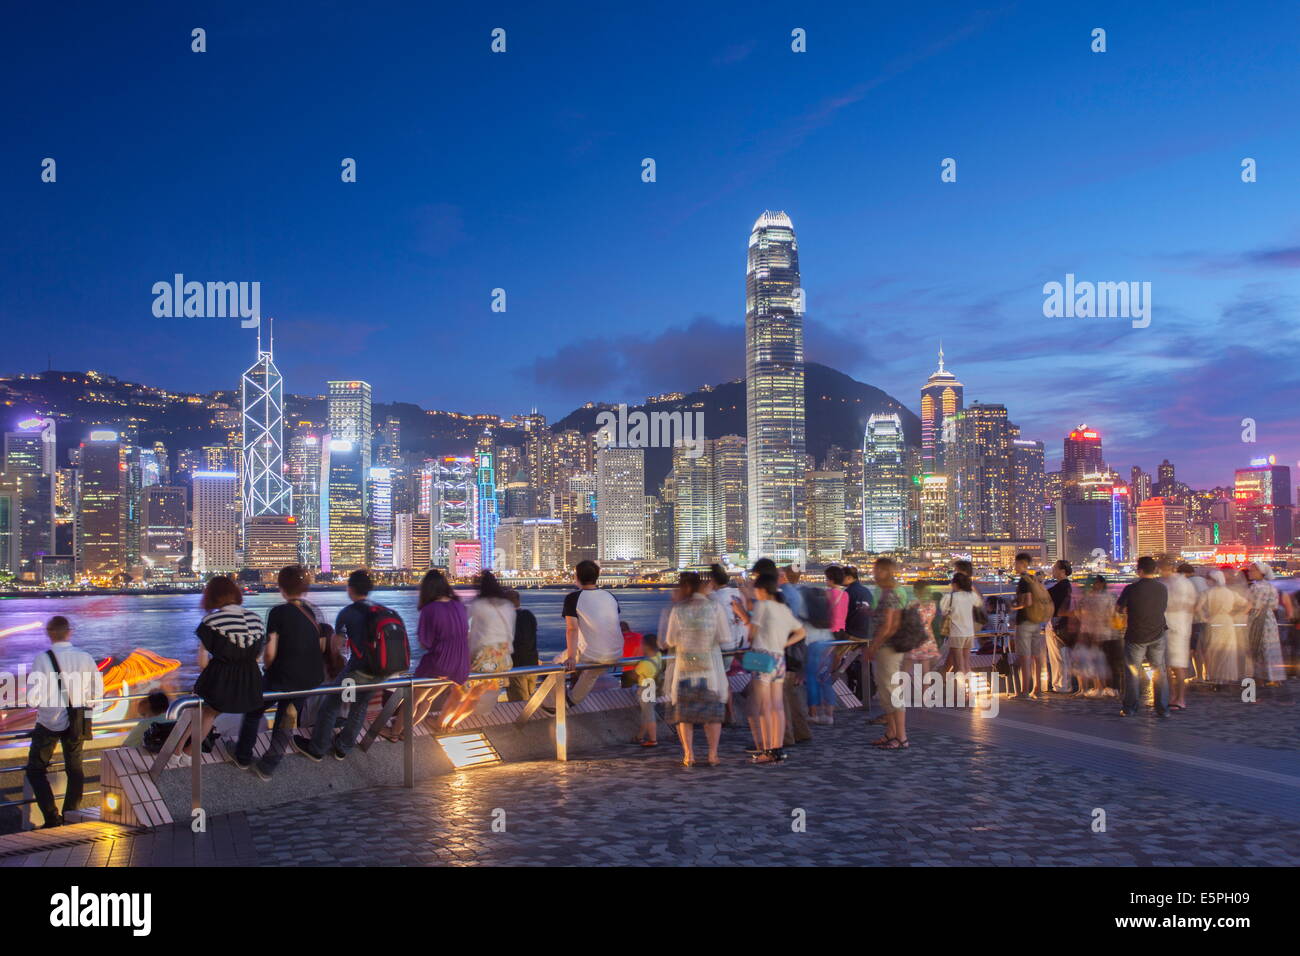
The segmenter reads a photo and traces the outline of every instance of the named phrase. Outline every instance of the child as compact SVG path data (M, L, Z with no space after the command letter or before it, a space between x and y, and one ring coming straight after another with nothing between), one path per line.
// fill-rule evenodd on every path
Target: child
M160 691L155 691L137 702L136 711L140 718L126 738L122 746L129 747L139 747L143 745L144 736L149 727L155 723L165 718L169 702L167 695Z
M645 747L657 747L657 731L656 700L661 692L664 668L662 654L659 648L656 633L647 633L642 637L639 652L644 659L636 664L634 669L641 710L641 725L638 735L633 742Z

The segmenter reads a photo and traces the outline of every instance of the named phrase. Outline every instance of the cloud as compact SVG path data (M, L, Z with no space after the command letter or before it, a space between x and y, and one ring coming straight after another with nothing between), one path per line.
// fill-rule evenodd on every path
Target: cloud
M515 371L558 398L593 400L602 392L607 400L674 390L692 390L704 384L716 384L744 377L744 326L737 323L724 323L711 316L700 315L681 326L670 326L650 337L631 335L602 337L563 346ZM805 318L805 359L839 368L868 359L870 352L852 331Z

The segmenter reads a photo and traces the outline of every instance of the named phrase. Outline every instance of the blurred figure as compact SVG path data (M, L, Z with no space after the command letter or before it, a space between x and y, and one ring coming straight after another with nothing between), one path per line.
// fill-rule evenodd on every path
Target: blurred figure
M945 649L946 656L945 667L954 670L961 679L968 679L971 672L971 647L976 631L975 608L982 602L975 592L969 574L959 571L953 574L949 593L942 597L940 607L946 632Z
M904 652L891 647L890 640L899 630L906 600L896 580L896 564L890 557L880 557L873 564L873 576L880 593L874 608L873 637L866 651L867 662L875 664L876 696L884 712L885 724L884 736L873 742L873 746L891 750L905 749L910 746L906 732L904 708L894 708L892 700L892 680L903 664Z
M145 733L154 724L166 719L166 714L169 704L169 700L165 692L155 691L138 701L135 707L138 720L123 742L122 747L139 747L143 745Z
M1186 679L1190 667L1191 637L1197 599L1196 587L1182 573L1177 573L1174 561L1166 556L1159 563L1160 579L1168 592L1168 604L1165 615L1168 664L1171 671L1171 690L1170 709L1183 711L1186 707Z
M486 570L480 573L477 597L470 604L468 640L470 659L470 673L492 674L509 670L512 665L512 650L516 615L515 606L492 572ZM453 708L444 708L439 725L440 732L453 729L472 713L485 693L499 694L501 682L497 680L477 680L469 683Z
M1089 697L1115 696L1116 690L1111 682L1122 672L1123 655L1120 637L1113 626L1116 615L1116 596L1110 592L1105 576L1098 574L1090 579L1079 602L1077 613L1079 628L1079 639L1075 649L1076 673L1080 680L1078 695Z
M1046 641L1042 623L1031 620L1029 610L1033 602L1033 588L1037 583L1030 570L1031 559L1029 554L1023 552L1016 555L1014 560L1015 572L1018 578L1015 599L1012 609L1015 613L1015 640L1014 647L1021 679L1021 685L1017 696L1038 699L1042 667L1042 663L1046 655Z
M637 737L632 742L647 748L657 746L657 729L656 702L662 691L664 670L663 657L655 634L647 633L642 638L638 653L643 659L634 665L634 673L639 691L641 722Z
M931 669L941 655L936 638L937 633L938 601L928 581L918 580L913 585L913 595L919 617L926 633L926 642L905 654L905 666L914 671L914 680L922 680L926 672Z
M729 575L721 565L714 563L710 568L707 580L704 581L705 591L709 599L720 606L726 614L729 622L729 642L723 651L735 650L745 646L748 636L747 602L741 590L734 586Z
M639 658L643 635L632 630L630 625L625 621L620 621L620 627L623 638L622 658ZM622 687L632 687L637 685L635 674L635 664L625 664L622 670L621 681Z
M717 750L729 691L721 648L731 640L730 625L723 608L704 595L700 575L695 572L684 572L679 576L678 599L669 613L665 643L675 654L670 693L670 722L676 725L683 750L683 766L696 766L694 751L694 727L699 724L704 725L708 749L708 766L719 765Z
M1072 566L1068 561L1060 560L1053 565L1052 575L1055 582L1046 589L1054 605L1046 643L1051 686L1056 693L1070 693L1074 690L1075 676L1073 672L1073 649L1077 641L1077 625L1073 617L1071 574Z
M1195 607L1199 606L1200 599L1209 586L1205 578L1195 573L1194 567L1187 563L1180 563L1176 569L1177 573L1187 578L1193 586L1196 595L1191 636L1189 644L1190 652L1189 656L1192 672L1192 679L1205 680L1205 669L1201 650L1204 640L1205 622Z
M512 649L512 668L536 667L540 664L537 646L538 624L536 617L532 611L521 606L521 597L517 590L507 589L507 595L516 608L515 628ZM538 675L528 675L512 676L507 687L507 701L528 701L535 692L539 681Z
M1204 645L1202 652L1206 670L1206 678L1216 689L1223 684L1237 684L1241 678L1241 658L1236 617L1249 611L1249 601L1228 586L1225 571L1216 568L1208 574L1210 585L1198 600L1197 613L1205 620Z
M1275 573L1269 563L1258 561L1245 567L1244 572L1249 583L1249 616L1248 643L1253 677L1273 687L1287 678L1282 656L1276 612L1281 606L1289 620L1293 611L1289 596L1281 594L1272 583Z
M825 569L826 592L830 610L830 630L837 639L847 636L845 632L849 609L849 597L845 587L845 575L842 568L832 564Z
M807 685L808 647L806 640L787 648L785 655L787 672L783 687L786 723L783 745L788 747L812 739L808 709ZM801 575L792 565L781 570L778 579L782 600L802 626L805 609L802 596L796 585ZM790 574L795 577L792 583Z

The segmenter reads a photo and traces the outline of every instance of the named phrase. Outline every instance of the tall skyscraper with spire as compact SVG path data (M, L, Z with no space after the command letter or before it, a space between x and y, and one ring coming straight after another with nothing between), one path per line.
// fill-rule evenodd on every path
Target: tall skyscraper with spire
M746 284L746 367L749 551L748 560L767 556L779 560L803 559L807 543L804 475L806 466L803 331L803 301L796 239L791 220L784 212L765 211L755 222L749 239Z
M260 516L288 516L292 514L292 489L284 474L283 415L283 380L273 360L273 332L266 350L262 349L261 331L259 324L257 361L243 374L241 382L242 420L243 503L245 520Z
M952 372L945 369L943 348L940 342L938 357L938 368L929 378L921 390L921 421L922 439L921 462L922 472L928 474L944 471L943 455L944 449L944 423L964 408L964 387Z

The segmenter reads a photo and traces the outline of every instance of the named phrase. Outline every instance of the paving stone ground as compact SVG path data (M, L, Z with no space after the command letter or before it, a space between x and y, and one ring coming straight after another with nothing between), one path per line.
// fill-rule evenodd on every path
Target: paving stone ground
M1295 747L1300 711L1287 693L1275 692L1248 706L1233 696L1196 690L1188 710L1164 721L1145 714L1120 719L1114 700L1009 701L988 721L966 712L911 713L910 749L884 753L866 745L878 732L860 712L841 716L833 728L817 727L815 739L793 749L786 764L751 766L744 751L749 736L738 728L724 732L721 768L682 768L676 743L663 738L655 751L626 746L585 753L566 764L542 762L482 767L423 782L415 789L375 789L217 818L203 837L178 828L98 837L93 853L58 849L0 856L0 865L483 865L1030 865L1293 866L1300 861L1300 760ZM1093 829L1098 810L1105 812L1105 832Z

